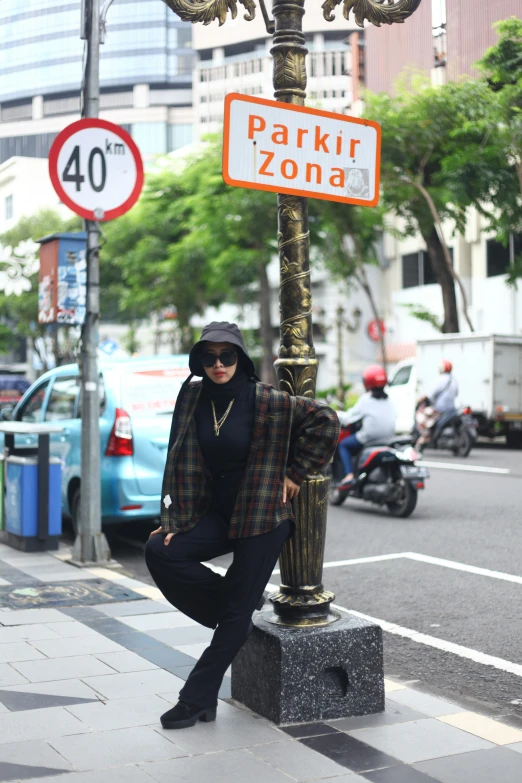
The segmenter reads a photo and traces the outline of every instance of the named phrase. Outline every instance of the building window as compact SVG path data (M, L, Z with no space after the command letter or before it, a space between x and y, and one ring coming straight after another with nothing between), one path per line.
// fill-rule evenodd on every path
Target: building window
M437 280L427 251L423 250L402 256L402 287L407 288L426 285L435 284ZM453 264L453 248L449 248L450 253Z
M507 274L510 263L510 250L509 245L505 246L496 240L487 240L487 276L490 277Z
M10 195L5 198L5 220L12 220L14 212L13 205L13 195Z
M420 285L419 262L419 253L406 254L402 256L402 287L405 288L415 287Z
M486 245L487 265L487 276L490 277L507 274L511 265L516 257L522 254L522 234L511 235L507 246L498 241L492 239L487 241Z
M434 52L434 68L445 66L447 61L447 47L446 24L446 0L432 0L432 29Z

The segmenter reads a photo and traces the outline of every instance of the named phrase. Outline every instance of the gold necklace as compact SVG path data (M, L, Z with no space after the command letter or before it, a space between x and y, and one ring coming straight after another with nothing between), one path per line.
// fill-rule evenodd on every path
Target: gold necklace
M234 399L232 399L227 408L224 414L219 421L217 420L214 402L211 400L214 422L214 433L216 437L220 435L220 430L227 418L234 403Z

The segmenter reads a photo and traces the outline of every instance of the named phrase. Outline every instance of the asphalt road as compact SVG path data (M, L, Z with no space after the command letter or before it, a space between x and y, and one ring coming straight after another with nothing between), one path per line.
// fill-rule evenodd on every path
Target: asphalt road
M337 605L401 627L384 631L385 675L459 702L522 726L522 451L510 451L501 446L479 445L465 461L439 452L426 452L424 460L436 464L414 514L408 520L395 519L371 505L348 500L341 508L330 508L325 558L324 585L335 592ZM147 531L132 529L111 540L113 555L128 572L146 581L151 581L143 562L142 546ZM389 559L328 567L329 562L397 555ZM444 469L451 464L493 470L479 471ZM488 573L474 573L469 567L485 569Z

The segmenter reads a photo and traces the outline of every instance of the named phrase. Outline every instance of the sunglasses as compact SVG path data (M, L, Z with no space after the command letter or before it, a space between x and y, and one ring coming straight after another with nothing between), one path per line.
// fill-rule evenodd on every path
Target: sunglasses
M208 368L213 367L215 364L217 359L219 359L222 365L226 367L233 366L237 360L237 352L234 350L228 349L223 351L218 355L209 351L203 352L200 356L203 367Z

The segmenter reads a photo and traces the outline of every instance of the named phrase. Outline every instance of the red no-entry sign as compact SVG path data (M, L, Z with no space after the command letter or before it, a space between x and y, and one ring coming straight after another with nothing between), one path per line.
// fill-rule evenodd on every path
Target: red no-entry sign
M52 145L49 158L49 171L52 183L61 201L78 215L88 220L105 221L121 216L135 204L141 192L143 184L143 164L139 150L129 134L117 125L100 119L88 118L72 123L59 134Z

